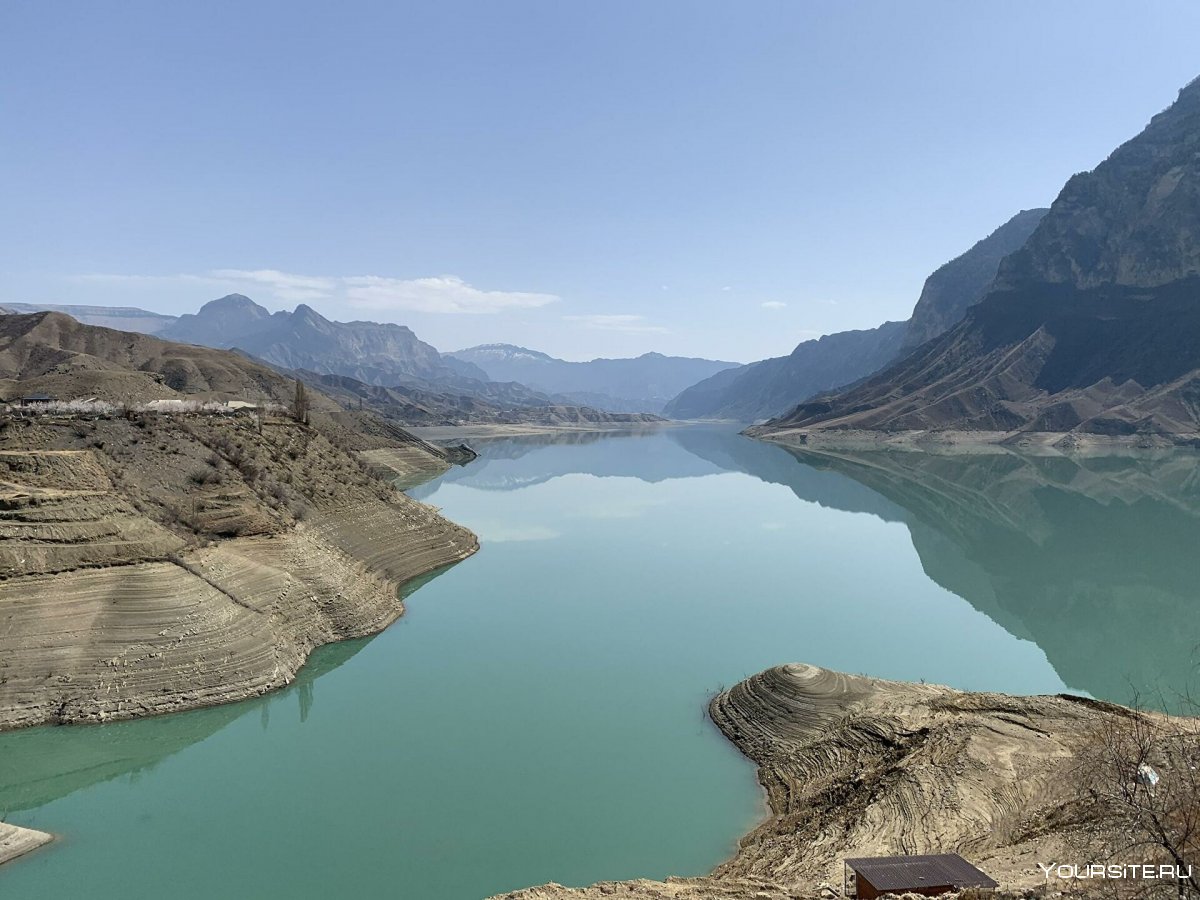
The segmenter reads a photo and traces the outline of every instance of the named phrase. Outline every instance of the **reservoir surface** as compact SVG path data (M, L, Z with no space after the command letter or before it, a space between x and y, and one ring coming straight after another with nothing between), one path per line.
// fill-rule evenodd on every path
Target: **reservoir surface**
M1072 692L1168 707L1189 678L1200 629L1194 610L1200 577L1200 494L1194 456L1090 460L1027 458L1008 452L955 457L914 453L810 454L743 438L732 428L695 426L638 434L515 438L478 443L479 460L409 492L480 535L479 554L407 590L407 615L378 637L322 648L291 687L258 700L148 720L0 734L0 818L58 834L60 841L0 870L0 896L19 898L401 897L416 900L471 900L537 883L703 874L726 857L764 812L753 769L705 718L705 703L716 691L773 664L802 661L854 673L1015 693Z

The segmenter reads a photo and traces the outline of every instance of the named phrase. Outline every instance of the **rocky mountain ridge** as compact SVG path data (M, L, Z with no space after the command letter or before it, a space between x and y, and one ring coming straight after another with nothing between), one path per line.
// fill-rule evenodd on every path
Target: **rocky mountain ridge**
M838 434L985 432L997 441L1018 434L1060 433L1191 442L1200 436L1200 175L1200 83L1191 82L1172 105L1092 171L1072 177L1024 246L1001 262L993 289L957 326L862 383L836 395L807 401L754 433L799 442L820 431L822 440L839 440Z
M369 384L392 385L411 378L469 386L469 379L488 380L482 371L447 365L435 348L419 339L408 327L389 323L331 321L303 303L290 312L283 310L273 313L241 294L232 294L206 303L197 313L181 316L161 333L166 339L227 349L235 347L266 362L289 369L303 369L324 374L347 375Z

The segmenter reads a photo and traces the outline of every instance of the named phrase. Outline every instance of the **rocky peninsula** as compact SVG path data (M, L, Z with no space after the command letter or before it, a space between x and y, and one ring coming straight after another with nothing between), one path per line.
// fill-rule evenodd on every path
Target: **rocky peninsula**
M287 684L318 645L380 631L404 612L398 589L408 580L465 558L477 549L476 537L373 475L372 466L319 431L278 416L261 422L245 416L148 415L92 419L40 417L10 421L0 437L0 602L6 626L0 634L0 730L50 723L98 722L174 711L244 699ZM446 461L424 452L426 475L445 471ZM410 446L404 450L410 476L424 450Z
M1038 863L1064 859L1076 834L1096 811L1078 809L1076 772L1081 753L1093 735L1107 723L1133 714L1123 707L1072 696L1021 697L960 691L941 686L892 682L799 664L773 667L714 697L708 712L723 734L756 763L771 814L741 842L735 855L705 877L601 883L582 889L551 884L496 896L505 900L587 900L612 896L658 900L710 900L744 898L759 900L832 896L826 886L840 887L844 857L954 851L968 857L1010 890L1022 890L1046 884Z

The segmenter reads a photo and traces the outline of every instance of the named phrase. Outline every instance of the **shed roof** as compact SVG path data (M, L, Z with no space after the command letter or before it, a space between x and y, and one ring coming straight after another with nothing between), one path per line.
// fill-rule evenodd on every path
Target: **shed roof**
M998 883L957 854L935 854L866 858L848 858L844 862L879 891L891 891L934 886L947 886L957 889L972 887L995 888Z

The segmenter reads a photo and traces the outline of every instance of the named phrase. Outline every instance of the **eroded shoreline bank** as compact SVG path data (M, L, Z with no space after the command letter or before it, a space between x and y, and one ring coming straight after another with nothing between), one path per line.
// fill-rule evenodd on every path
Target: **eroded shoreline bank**
M5 577L0 586L7 628L0 637L0 731L45 724L94 723L191 709L253 697L290 683L315 647L381 631L403 613L399 590L405 582L468 557L479 548L475 535L390 487L376 496L364 489L347 502L325 502L292 527L274 532L205 542L191 548L134 510L89 451L6 451L0 531L6 539L0 565ZM425 471L432 478L446 468L430 463Z

